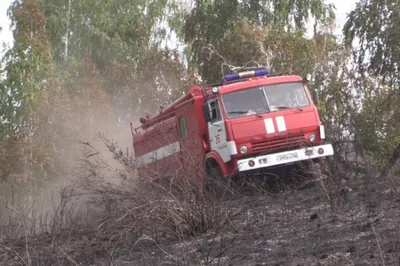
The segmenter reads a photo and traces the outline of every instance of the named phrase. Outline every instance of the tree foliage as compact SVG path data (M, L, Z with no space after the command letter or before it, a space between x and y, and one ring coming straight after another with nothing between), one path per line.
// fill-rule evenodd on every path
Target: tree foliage
M346 36L346 45L358 42L357 47L354 52L355 66L355 71L359 73L355 78L357 81L356 88L363 97L364 101L364 106L357 118L359 144L368 152L373 154L381 163L387 160L391 153L400 143L400 123L400 113L397 106L400 101L400 88L399 84L400 72L399 66L400 56L400 35L398 29L400 25L400 3L396 1L361 0L350 14L343 30Z
M36 95L47 76L52 66L51 48L44 27L46 20L36 0L28 0L21 3L17 2L11 7L13 11L11 16L14 29L13 34L15 41L14 47L7 51L3 59L4 65L3 73L5 73L5 78L2 84L1 94L0 98L2 102L1 107L4 111L1 112L3 123L10 126L4 131L20 132L28 125L22 121L33 112L32 106L36 99Z
M141 56L138 52L147 47L154 32L154 27L163 14L167 1L162 0L150 1L145 0L141 1L130 1L124 0L120 1L104 0L99 1L77 0L65 1L41 0L41 7L48 20L46 28L49 34L56 60L63 61L66 56L74 58L78 58L89 56L99 69L102 71L107 69L107 64L114 59L127 59L135 62ZM126 58L129 54L131 58Z
M51 168L50 144L44 139L39 131L40 127L40 111L39 98L42 88L46 85L53 70L51 48L44 27L46 20L36 0L28 0L21 3L16 1L12 7L12 23L14 27L14 33L15 44L5 55L4 60L5 66L3 70L6 78L2 81L1 100L1 116L3 131L1 146L1 157L6 158L2 165L0 174L3 179L14 175L23 182L30 182L30 175L45 175Z
M256 1L252 0L246 1L227 0L219 1L205 1L197 0L193 8L186 18L183 29L182 35L190 50L189 57L193 67L197 70L202 78L209 82L219 80L221 75L220 66L223 61L211 53L206 45L212 44L216 51L223 56L230 64L238 66L244 65L251 60L260 57L259 40L267 42L274 47L273 51L278 52L277 47L284 42L283 38L302 38L306 27L306 21L311 18L315 19L315 27L331 23L334 17L331 6L325 5L321 0L305 1ZM269 34L259 32L248 37L240 34L249 27L255 29L255 27L268 29ZM294 46L293 41L289 44Z
M182 94L199 77L206 82L220 81L222 73L235 72L240 66L260 64L271 68L273 72L290 73L302 75L314 74L309 88L318 93L320 113L326 124L328 134L339 156L352 147L359 153L373 154L385 159L399 142L399 112L396 106L400 100L399 79L400 37L395 27L400 25L399 13L400 4L394 1L361 0L349 16L344 29L347 39L342 43L334 34L334 7L321 0L273 1L245 0L202 0L184 1L162 0L119 1L105 0L96 1L82 0L14 0L9 10L15 42L2 59L0 87L0 178L22 177L25 181L36 175L48 178L68 174L75 155L72 143L93 135L99 130L111 128L121 122L125 127L138 113L151 112ZM176 36L177 50L166 47L169 36ZM307 24L312 20L314 25L312 35L306 38ZM348 45L358 39L361 44L354 49ZM356 64L349 67L352 53Z
M398 28L400 25L400 5L398 1L392 0L385 1L369 0L361 0L357 5L356 9L351 12L344 28L347 44L351 44L356 38L359 43L356 58L356 62L360 71L364 72L369 70L376 76L381 76L384 80L393 84L399 80L400 43L399 41L400 35Z

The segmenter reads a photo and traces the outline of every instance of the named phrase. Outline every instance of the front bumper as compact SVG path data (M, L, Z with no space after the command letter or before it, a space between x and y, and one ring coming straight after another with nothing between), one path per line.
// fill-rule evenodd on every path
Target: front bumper
M243 159L237 161L238 171L240 172L275 166L293 163L301 161L330 156L334 154L333 148L331 144L324 144L326 145L321 145L294 150L283 152L276 153L260 156ZM250 165L254 163L251 167Z

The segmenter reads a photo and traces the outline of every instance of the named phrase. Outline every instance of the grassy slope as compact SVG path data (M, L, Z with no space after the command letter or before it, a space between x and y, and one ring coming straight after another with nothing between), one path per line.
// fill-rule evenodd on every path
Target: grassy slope
M279 193L248 191L223 202L218 211L214 209L210 214L220 218L202 229L181 230L185 225L172 226L169 222L158 223L149 216L139 222L135 217L145 212L129 213L120 210L105 217L96 216L83 226L76 226L64 230L11 240L3 239L0 245L0 265L28 265L30 259L33 265L197 265L205 264L226 265L383 265L397 265L400 261L400 233L398 225L400 221L400 197L395 190L395 184L386 180L374 180L360 178L349 182L335 194L330 193L330 199L320 183L298 190L289 190ZM145 230L141 227L144 222L151 230ZM152 209L161 213L163 209ZM188 210L191 206L181 205Z

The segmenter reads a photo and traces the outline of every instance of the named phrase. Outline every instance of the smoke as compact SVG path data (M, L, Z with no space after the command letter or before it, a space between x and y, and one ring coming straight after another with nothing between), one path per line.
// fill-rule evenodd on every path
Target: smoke
M50 122L41 124L40 131L44 137L40 140L43 145L34 152L51 151L53 155L51 159L53 166L45 171L38 171L36 169L47 165L31 164L26 163L21 166L25 177L21 178L21 171L18 171L0 185L0 228L9 226L22 215L26 215L29 220L33 220L39 216L53 214L61 201L60 191L67 186L71 186L86 178L87 172L82 170L88 160L103 162L107 165L98 169L105 181L117 184L121 182L114 173L122 167L114 158L104 143L102 136L112 140L125 152L132 153L132 137L129 123L119 123L114 115L96 115L103 106L97 106L94 102L82 105L82 101L70 101L68 108L68 112L60 111L60 105L54 104L48 105L45 110L46 116L41 120ZM77 207L83 210L87 208L84 197L78 203ZM51 138L52 146L50 151L46 142L46 137ZM125 106L118 106L118 111L123 112ZM89 158L89 152L96 153ZM71 130L75 124L75 129Z
M128 80L121 82L121 78L115 81L116 85L107 82L107 90L104 86L103 78L90 60L84 60L79 68L57 76L54 80L49 79L41 97L38 130L37 146L30 154L42 159L27 164L21 161L21 166L24 170L24 182L19 181L22 172L18 171L7 181L0 185L0 227L8 225L23 212L32 219L38 212L42 214L52 214L63 199L59 192L64 188L70 186L78 187L88 185L86 182L91 178L91 171L96 171L96 178L101 177L100 182L107 182L111 184L120 185L127 181L125 177L117 173L126 170L110 151L106 144L104 139L111 140L123 152L133 156L132 135L129 122L133 122L134 127L140 126L139 119L145 112L156 113L159 109L159 105L170 101L171 91L179 90L183 83L180 69L174 66L168 67L168 59L161 69L169 71L155 74L151 67L142 77L143 82ZM77 203L76 210L92 208L87 205L87 197L81 197ZM110 90L114 87L125 87L125 90ZM140 94L144 99L142 103L138 98ZM129 173L130 177L134 177L135 173ZM153 75L162 76L161 80ZM51 153L52 157L46 158Z

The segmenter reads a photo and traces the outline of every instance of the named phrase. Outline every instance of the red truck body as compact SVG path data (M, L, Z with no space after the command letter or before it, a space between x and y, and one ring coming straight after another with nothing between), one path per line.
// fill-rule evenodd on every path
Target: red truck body
M202 176L206 162L211 162L219 167L223 176L227 178L254 170L263 170L273 167L305 161L333 155L333 147L329 144L324 144L325 130L312 97L307 87L307 80L297 75L269 75L263 69L231 75L229 81L225 80L219 84L206 86L194 85L189 88L188 92L155 115L141 118L141 126L132 129L134 150L140 176L156 178L178 174Z

